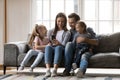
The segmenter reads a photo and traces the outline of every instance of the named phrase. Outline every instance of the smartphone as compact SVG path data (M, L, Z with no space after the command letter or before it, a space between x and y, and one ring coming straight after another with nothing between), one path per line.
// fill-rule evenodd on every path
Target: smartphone
M51 41L55 39L55 35L51 35L50 38L49 42L51 43L53 42Z
M51 38L53 41L55 39L55 35L52 35Z

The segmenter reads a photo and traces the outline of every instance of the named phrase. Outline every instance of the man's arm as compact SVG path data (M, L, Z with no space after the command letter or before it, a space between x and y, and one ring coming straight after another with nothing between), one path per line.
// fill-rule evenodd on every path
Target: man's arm
M97 46L99 43L98 39L94 39L84 38L84 40L83 41L89 44Z
M98 39L91 39L82 37L78 37L80 38L77 38L77 42L79 43L84 42L88 43L88 44L97 46L99 43Z

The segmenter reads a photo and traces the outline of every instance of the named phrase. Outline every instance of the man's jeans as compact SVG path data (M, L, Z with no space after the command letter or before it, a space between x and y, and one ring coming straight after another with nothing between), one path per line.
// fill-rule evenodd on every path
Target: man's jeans
M57 47L49 46L50 45L46 46L45 51L45 63L48 64L52 64L53 58L54 60L54 64L59 64L61 62L63 54L64 54L64 47L62 46L55 46Z
M71 42L69 42L66 44L65 51L65 68L69 73L71 69L72 68L72 64L74 56L75 50L75 44ZM87 52L85 53L83 53L82 57L81 55L81 60L79 66L80 69L84 72L85 72L88 65L88 62L89 58L94 54Z
M32 50L29 50L22 62L21 65L21 66L25 66L28 62L32 56L37 56L35 60L31 66L31 68L33 68L37 66L39 64L43 57L44 53L39 50L35 50L31 49Z
M65 60L65 69L69 72L70 72L72 65L73 60L75 51L75 44L71 42L69 42L66 44L65 51L65 56L64 54Z

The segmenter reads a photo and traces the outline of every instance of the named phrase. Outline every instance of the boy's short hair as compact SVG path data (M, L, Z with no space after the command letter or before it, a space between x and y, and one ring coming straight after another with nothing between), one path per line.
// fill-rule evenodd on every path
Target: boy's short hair
M68 18L74 18L76 22L80 20L80 19L79 15L75 13L70 13L72 14L68 15Z

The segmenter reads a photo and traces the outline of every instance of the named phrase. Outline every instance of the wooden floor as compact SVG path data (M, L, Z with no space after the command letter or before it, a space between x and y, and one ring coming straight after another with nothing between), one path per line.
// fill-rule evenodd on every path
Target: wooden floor
M120 75L120 69L100 69L96 68L98 69L92 68L88 68L86 72L86 75L90 75L88 74L93 75L91 74L98 75ZM17 69L14 67L10 67L10 69L9 67L7 71L6 69L6 74L13 74L18 73ZM34 69L34 72L45 73L46 69L44 68L40 68L38 67ZM64 69L65 68L59 68L58 71L58 73L62 73ZM20 72L29 72L29 68L28 67L26 68L22 71ZM3 70L0 70L0 75L3 75ZM77 71L76 69L75 73ZM52 69L51 68L51 70L52 70Z
M81 78L79 79L75 76L63 77L58 76L54 78L50 77L51 78L45 79L45 80L120 80L120 69L97 69L93 68L95 69L89 68L88 68L86 72L86 74L84 78L82 79ZM31 75L31 72L29 72L29 68L25 68L23 71L19 72L17 72L16 68L12 68L14 67L10 68L12 70L7 70L6 73L7 75L11 74L15 74L11 76L4 79L2 80L13 80L14 77L14 80L22 80L20 79L25 80L38 80L42 79L45 73L46 69L44 68L35 68L33 73ZM64 69L63 68L59 68L58 71L58 73L62 73ZM0 75L3 75L3 70L0 70ZM40 75L34 76L32 75L36 75L34 74L43 74L39 76ZM76 69L75 73L77 71ZM114 76L114 79L113 78Z

